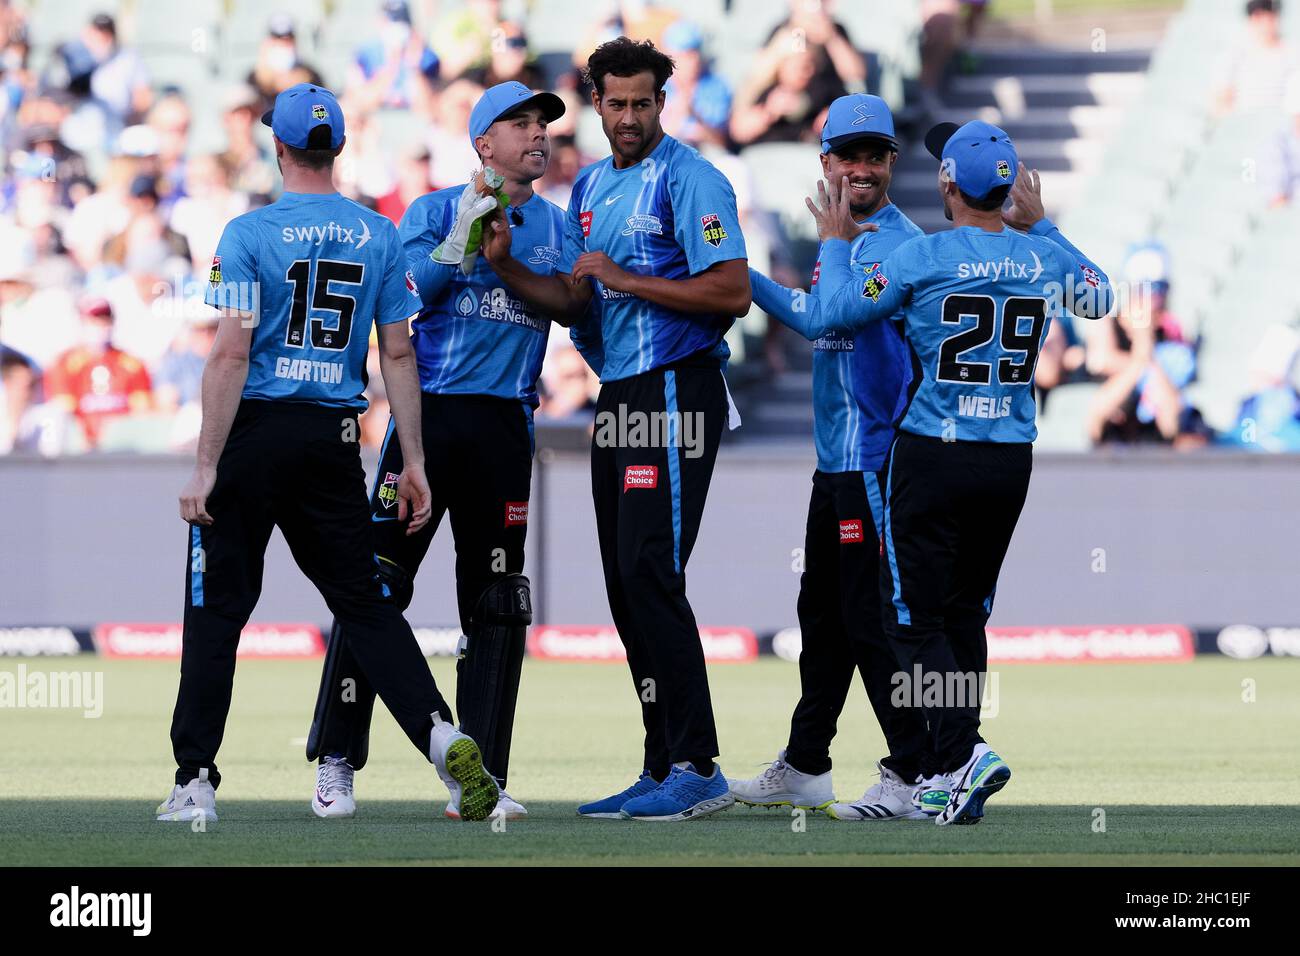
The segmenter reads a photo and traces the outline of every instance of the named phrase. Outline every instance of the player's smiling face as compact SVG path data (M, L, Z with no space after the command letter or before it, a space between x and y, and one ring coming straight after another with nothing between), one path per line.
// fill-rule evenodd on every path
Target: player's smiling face
M621 168L637 163L652 151L661 137L660 117L664 104L664 91L655 92L653 72L645 71L629 77L608 75L603 78L604 94L592 93L593 106L601 117L605 134L610 142L617 166Z
M528 109L497 120L479 140L480 153L484 163L514 182L532 182L544 175L550 157L550 144L546 119L540 109Z
M897 154L881 142L864 140L850 143L821 156L824 175L828 181L837 183L846 176L849 181L849 198L850 210L855 217L860 219L874 214L885 202L892 175L892 170Z

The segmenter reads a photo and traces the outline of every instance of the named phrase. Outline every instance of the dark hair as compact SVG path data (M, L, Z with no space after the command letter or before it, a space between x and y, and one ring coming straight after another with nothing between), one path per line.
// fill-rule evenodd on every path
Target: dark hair
M1280 4L1273 0L1249 0L1246 6L1246 16L1252 16L1258 12L1279 13Z
M978 211L989 212L1001 209L1006 200L1010 190L1010 185L1004 185L993 188L984 198L977 198L959 190L963 202L969 207Z
M302 167L314 170L324 170L332 166L341 149L323 148L312 148L302 149L284 144L286 153L293 164ZM327 129L327 127L317 127L317 129Z
M660 51L648 40L637 42L624 35L597 47L588 59L583 75L583 81L593 84L599 97L604 95L604 80L606 76L630 77L643 72L653 73L655 94L661 92L668 79L673 74L674 64L673 59Z

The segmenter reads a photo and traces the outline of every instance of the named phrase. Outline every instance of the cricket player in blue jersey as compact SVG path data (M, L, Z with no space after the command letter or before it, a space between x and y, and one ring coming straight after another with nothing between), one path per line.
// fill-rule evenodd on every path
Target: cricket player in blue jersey
M414 506L407 532L418 533L429 521L430 502L420 430L419 382L405 322L420 304L396 230L388 220L337 194L332 184L333 162L345 144L344 116L332 92L303 83L281 92L263 121L271 127L286 190L276 203L235 218L225 229L212 265L206 302L224 312L202 381L203 420L194 473L180 495L181 517L190 523L181 676L171 735L178 768L172 793L155 811L159 821L215 820L216 759L231 701L237 645L261 591L264 552L273 528L279 526L296 561L346 630L357 665L415 746L460 792L464 818L482 820L494 810L499 792L473 740L456 729L406 620L384 591L374 557L359 443L358 415L365 409L365 367L371 324L378 324L381 365L397 428L407 455L395 485L400 519Z
M823 241L820 294L807 311L779 317L812 340L832 331L853 332L901 312L914 375L885 468L883 601L886 629L912 685L911 703L921 705L930 730L934 773L948 777L949 801L935 819L939 825L977 823L987 800L1010 780L1010 768L979 734L979 707L987 666L986 624L992 608L999 572L1027 493L1036 428L1032 381L1037 356L1050 322L1065 307L1082 318L1099 318L1109 311L1112 299L1108 278L1044 217L1037 174L1025 171L1006 132L978 120L961 127L941 123L926 136L927 149L940 160L939 189L952 230L906 241L866 276L850 267L850 244L863 228L854 219L843 183L819 184L820 203L810 202Z
M910 366L901 335L893 322L877 322L851 333L830 332L813 343L814 439L818 458L807 519L804 558L797 609L802 639L800 665L801 697L793 713L787 746L759 777L731 783L736 800L752 805L825 809L833 818L851 821L889 820L924 815L912 801L921 779L928 736L921 711L892 705L898 663L883 628L879 596L879 544L882 532L883 492L878 473L894 435L893 421L904 400ZM847 181L847 199L854 222L872 227L856 236L849 252L854 274L869 274L899 245L923 233L890 201L888 190L898 147L891 110L880 97L861 93L842 96L830 105L822 132L821 170L829 182ZM856 667L890 750L877 764L881 778L856 803L835 803L829 751ZM768 313L788 317L819 294L818 264L809 294L789 289L750 269L754 301ZM941 808L948 798L944 790L923 788L915 796Z
M673 61L649 44L621 37L600 46L587 61L593 99L613 155L584 169L574 183L558 275L540 279L510 257L499 215L485 234L484 250L496 271L521 295L555 315L584 316L594 296L600 304L601 387L592 450L592 483L600 548L611 612L625 647L645 730L642 774L619 794L579 807L583 816L665 821L687 820L730 807L734 801L714 759L719 753L702 646L685 589L685 569L696 537L729 403L722 370L730 353L722 338L736 317L748 311L751 290L733 190L723 175L695 151L664 133L659 121Z
M371 515L381 576L401 609L411 602L414 578L445 512L449 517L456 550L456 579L463 652L457 664L457 710L462 730L480 743L486 766L502 790L494 815L519 820L527 810L505 791L514 716L531 608L530 585L523 572L533 453L533 413L551 319L513 294L471 244L472 225L499 204L492 183L476 184L500 175L513 259L532 274L551 275L560 261L564 212L533 191L533 182L545 173L551 150L546 125L564 114L561 98L511 81L487 89L471 113L469 136L485 167L471 183L417 197L405 213L399 231L420 298L420 312L411 329L422 393L423 444L432 496L431 520L415 534L407 534L398 514L397 482L404 471L403 441L390 420L371 497ZM308 745L308 758L320 760L313 809L321 817L348 817L355 811L354 772L365 765L374 692L366 683L336 621ZM461 815L454 782L448 782L453 795L445 811L450 818Z

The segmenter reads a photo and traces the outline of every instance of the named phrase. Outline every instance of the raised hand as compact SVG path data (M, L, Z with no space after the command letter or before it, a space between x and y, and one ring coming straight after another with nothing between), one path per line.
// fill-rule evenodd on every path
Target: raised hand
M1002 217L1005 224L1020 231L1027 231L1036 223L1045 217L1045 212L1041 197L1041 184L1038 170L1028 170L1021 161L1018 165L1017 175L1009 194L1012 205L1003 212Z
M871 223L858 223L853 218L848 198L849 192L848 177L844 176L838 183L818 180L818 203L806 196L805 202L817 223L819 237L824 241L828 239L841 239L851 242L863 233L878 231L878 227Z

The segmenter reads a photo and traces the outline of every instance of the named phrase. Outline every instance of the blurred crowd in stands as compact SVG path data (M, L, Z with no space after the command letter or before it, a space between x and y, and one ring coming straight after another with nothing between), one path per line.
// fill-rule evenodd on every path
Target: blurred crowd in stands
M1051 389L1068 381L1100 381L1087 415L1088 438L1096 445L1153 443L1191 449L1216 441L1253 450L1300 452L1300 331L1282 315L1254 350L1249 366L1249 395L1241 405L1235 425L1216 437L1186 393L1196 376L1199 342L1169 309L1171 258L1163 245L1153 239L1130 248L1120 276L1125 286L1115 313L1095 323L1078 323L1067 316L1049 330L1035 375L1042 405L1048 402ZM1258 168L1259 182L1272 209L1300 201L1300 53L1281 31L1279 0L1249 0L1244 6L1245 30L1216 63L1214 115L1220 119L1234 113L1256 115L1269 132Z
M280 185L268 132L258 121L278 91L299 82L327 80L305 59L297 22L288 14L271 12L245 82L208 91L201 104L180 88L157 83L110 13L66 25L67 37L42 37L51 54L35 63L30 25L18 3L0 0L0 411L0 452L29 451L52 455L96 449L165 451L191 448L198 434L200 373L214 337L215 315L201 303L202 285L223 227L232 217L275 199ZM868 57L852 43L842 21L852 5L824 0L792 0L736 88L710 68L709 37L699 25L649 0L594 3L590 22L573 24L572 63L544 72L522 24L504 18L499 0L471 0L426 20L401 0L377 3L369 35L359 37L338 91L349 121L348 145L337 167L339 190L397 222L415 196L465 181L477 162L466 132L470 110L485 87L507 80L554 87L570 110L550 127L553 156L538 191L563 207L578 171L599 156L585 153L579 128L586 99L579 72L595 45L620 34L653 41L676 59L662 123L670 134L705 151L733 182L747 239L776 278L793 286L807 281L784 257L776 218L759 208L740 148L770 142L817 142L826 106L843 93L875 88ZM1196 350L1156 294L1141 311L1108 319L1084 342L1067 323L1053 331L1039 364L1041 389L1085 376L1105 381L1106 405L1097 407L1091 425L1094 440L1199 441L1209 436L1180 397L1194 370ZM1290 202L1300 181L1300 89L1295 82L1293 48L1283 45L1268 0L1251 0L1249 41L1224 64L1223 110L1268 100L1288 115L1276 145L1276 202ZM942 108L943 79L985 18L985 0L921 0L919 106L932 115ZM553 336L542 380L538 421L578 421L593 405L598 383L561 331ZM388 411L376 365L371 374L371 412L363 417L363 442L379 445ZM193 110L220 111L224 145L205 152L192 138ZM1136 249L1129 272L1160 284L1161 249ZM754 360L772 372L784 366L774 334ZM410 123L397 139L375 118L381 115ZM1295 389L1294 362L1271 387Z

